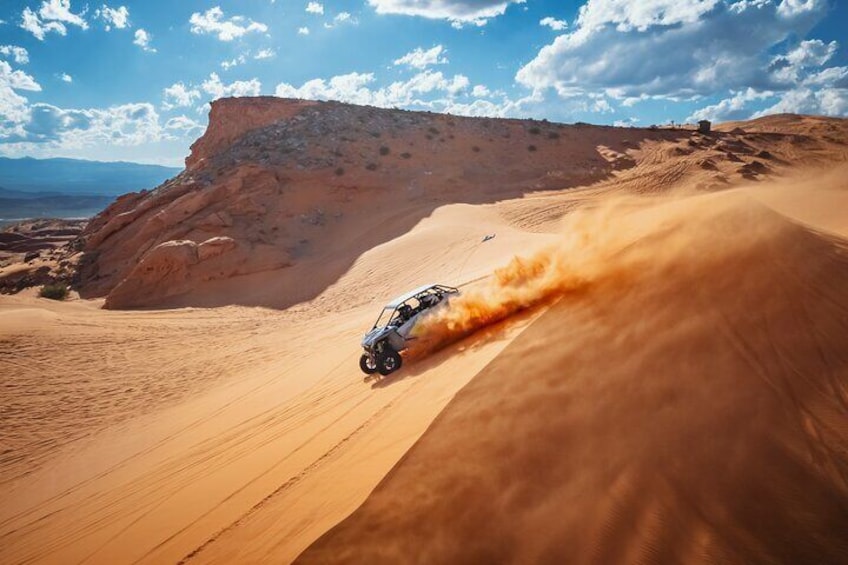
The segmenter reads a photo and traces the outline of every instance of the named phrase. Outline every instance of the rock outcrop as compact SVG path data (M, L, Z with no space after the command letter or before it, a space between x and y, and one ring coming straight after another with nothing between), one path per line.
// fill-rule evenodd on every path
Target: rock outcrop
M83 220L49 219L25 220L0 229L0 294L11 294L33 286L55 283L67 284L72 281L77 263L82 255L79 251L78 237L87 223Z
M450 203L478 204L522 196L531 191L585 186L614 176L620 181L632 177L634 191L656 191L670 188L676 180L697 174L706 186L725 186L731 176L740 180L751 172L730 161L730 154L744 165L765 149L775 156L769 171L779 164L783 149L804 136L739 136L715 131L707 137L686 129L632 128L555 124L544 121L474 118L357 106L347 104L258 97L213 101L207 131L193 146L184 172L153 190L123 196L91 221L83 234L86 255L77 274L82 297L106 297L107 308L251 303L281 308L314 297L346 271L362 252L404 233L439 206ZM642 158L642 148L662 147L663 159ZM646 175L663 180L664 185L645 186ZM238 276L243 284L227 286L217 282ZM307 278L310 284L291 284L290 277ZM702 167L707 157L714 166Z
M191 146L191 154L186 159L186 170L193 170L201 166L204 160L220 153L246 132L282 119L288 119L298 114L303 109L317 103L303 100L296 101L267 96L248 98L227 98L214 101L211 107L207 132Z

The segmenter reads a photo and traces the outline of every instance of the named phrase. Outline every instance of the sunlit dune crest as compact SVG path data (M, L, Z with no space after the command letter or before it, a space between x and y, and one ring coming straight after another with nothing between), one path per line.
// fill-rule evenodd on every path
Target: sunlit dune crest
M848 436L848 242L814 232L774 212L743 193L729 192L649 204L622 215L594 209L567 222L562 243L524 260L516 259L488 284L467 293L427 327L445 341L525 307L559 297L559 302L526 330L465 387L359 509L300 556L299 562L398 562L413 554L420 562L735 562L842 562L848 559L848 458L844 449Z

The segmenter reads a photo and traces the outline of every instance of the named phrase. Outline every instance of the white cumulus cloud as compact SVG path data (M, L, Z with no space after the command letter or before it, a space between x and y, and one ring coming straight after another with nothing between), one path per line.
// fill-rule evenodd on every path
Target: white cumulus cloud
M448 59L444 56L445 50L442 45L437 45L425 51L420 47L394 61L394 66L405 65L418 69L423 69L429 66L440 64L448 64Z
M204 126L192 119L184 115L180 115L169 119L163 127L167 130L178 131L181 135L186 136L193 134L199 134L204 130Z
M753 114L753 118L771 114L780 113L815 114L833 116L843 116L848 115L848 88L833 88L813 89L805 87L801 87L782 94L778 102L773 105Z
M746 89L735 93L731 97L723 100L716 104L707 106L696 111L686 118L686 122L693 122L701 120L708 120L717 122L747 119L751 112L749 108L749 103L755 101L767 99L773 97L773 93L769 91L759 92L751 88Z
M14 91L18 90L36 92L41 91L41 87L33 77L22 71L13 69L8 62L0 60L0 143L11 136L18 137L24 135L23 125L30 119L31 113L27 98Z
M384 107L408 107L412 106L432 108L443 106L469 89L470 81L466 76L459 74L449 77L440 72L425 70L405 81L398 81L381 88L371 88L376 79L373 73L351 73L335 76L327 80L318 78L310 80L298 87L285 83L278 84L274 92L279 97L330 100L337 100L357 104Z
M563 30L567 28L567 22L564 20L559 20L555 18L551 17L546 17L541 19L539 23L542 26L546 26L550 28L555 31L559 31Z
M67 83L71 83L74 81L73 80L72 76L66 73L62 73L59 77L62 81Z
M306 7L305 12L320 15L324 15L324 8L323 4L316 2L309 2Z
M23 90L37 92L42 91L41 86L37 83L33 77L20 70L13 70L10 64L5 61L0 61L0 84L14 90Z
M40 19L37 13L33 12L28 6L23 10L20 27L29 32L37 39L43 41L47 33L54 32L64 36L67 32L67 28L62 22L54 21L45 22Z
M308 27L300 27L297 32L300 35L309 35L310 33L310 31Z
M84 30L88 29L88 24L84 18L87 6L79 13L72 12L70 0L43 0L37 13L26 6L21 15L20 27L34 35L38 40L44 40L47 33L54 32L64 36L67 32L66 24L77 26Z
M322 25L326 29L332 29L337 26L343 24L358 25L358 20L352 16L349 12L341 12L334 16L331 22L326 22Z
M187 86L181 82L177 82L168 87L163 90L163 109L168 110L178 107L187 107L192 105L195 101L200 99L201 95L200 91L195 88Z
M201 84L201 89L212 96L212 100L224 97L258 96L261 90L261 82L255 78L248 81L237 81L227 84L223 83L218 75L213 72L206 81Z
M228 61L221 62L221 67L225 70L229 70L229 69L242 64L246 62L246 54L242 54Z
M77 26L83 29L88 29L88 25L83 17L87 8L84 9L82 13L76 14L71 11L70 0L46 0L42 2L38 14L44 21L54 21L61 22Z
M3 140L5 144L19 144L21 151L27 153L33 152L37 146L46 146L58 149L89 147L98 145L121 146L131 146L168 139L168 135L160 125L158 115L151 103L132 103L107 108L79 109L65 109L49 104L39 103L29 106L27 119L14 131Z
M369 5L373 7L378 14L392 14L423 17L430 19L440 19L450 21L456 28L468 24L479 26L485 25L488 20L504 14L510 4L522 4L526 0L368 0Z
M16 64L29 64L29 58L28 51L23 47L12 45L0 45L0 55L7 57L11 56Z
M751 87L759 91L785 87L785 78L773 72L774 47L782 44L790 48L827 14L826 0L797 1L792 9L785 9L787 0L647 0L643 2L630 2L626 0L589 0L580 10L571 32L559 36L518 72L515 78L519 83L535 90L554 89L562 98L593 92L603 92L615 99L624 100L647 96L677 99L687 99ZM806 45L805 52L816 51L820 61L829 47L818 43ZM810 60L790 52L778 63L786 66L798 59Z
M234 16L228 19L224 19L224 12L220 7L216 6L203 13L196 12L191 15L189 22L191 26L191 32L197 34L215 34L220 41L231 41L252 32L266 33L269 28L264 24L246 18L242 16Z
M493 93L484 85L475 85L472 91L472 96L479 98L484 98L489 96Z
M825 43L819 40L803 41L794 49L783 55L779 55L773 58L768 67L775 79L790 84L795 84L805 76L808 69L822 66L831 59L838 49L838 45L836 41Z
M157 50L150 45L151 37L149 33L145 29L140 28L135 31L133 43L138 46L142 48L142 50L155 53Z
M117 29L124 29L129 27L129 9L125 6L121 6L115 9L104 4L98 9L94 13L95 18L102 19L105 23L105 30L110 31L113 27Z

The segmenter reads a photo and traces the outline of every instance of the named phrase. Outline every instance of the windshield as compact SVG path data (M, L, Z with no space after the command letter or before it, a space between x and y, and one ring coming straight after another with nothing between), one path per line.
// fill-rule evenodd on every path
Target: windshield
M396 309L388 307L383 309L380 315L374 325L374 327L383 327L387 325L390 321L395 310Z

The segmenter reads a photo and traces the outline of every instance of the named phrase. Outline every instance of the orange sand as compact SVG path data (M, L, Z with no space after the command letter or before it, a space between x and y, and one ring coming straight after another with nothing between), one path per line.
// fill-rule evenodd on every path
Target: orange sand
M690 158L647 143L637 165L586 188L541 193L491 204L441 205L401 234L341 262L349 266L324 289L299 288L326 277L319 258L294 269L299 278L279 286L276 272L233 278L204 287L198 301L247 296L243 303L281 303L280 291L316 296L284 310L238 306L125 312L100 310L101 301L49 302L30 293L0 297L0 563L261 562L303 562L636 562L839 562L848 559L848 255L848 170L828 168L847 157L839 144L798 155L800 176L749 183L738 189L707 193L703 176L684 174ZM356 365L361 337L386 299L427 281L463 286L464 298L430 329L436 352L416 359L387 380L364 380ZM375 241L398 225L373 225ZM350 242L338 241L324 252L345 252ZM646 196L673 189L673 196Z

